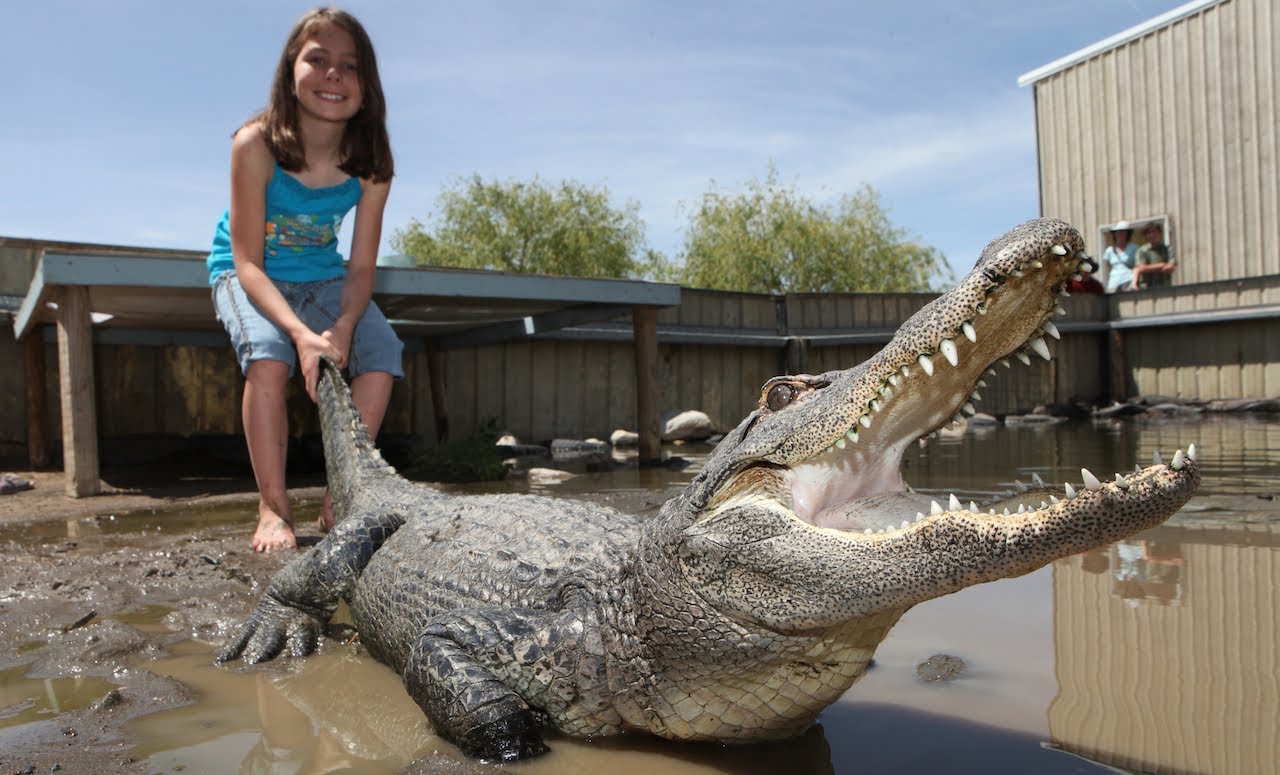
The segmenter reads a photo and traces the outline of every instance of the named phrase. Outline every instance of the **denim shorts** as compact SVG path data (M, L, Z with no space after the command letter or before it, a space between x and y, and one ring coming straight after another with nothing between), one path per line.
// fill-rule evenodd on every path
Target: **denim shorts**
M250 363L260 360L272 360L288 363L291 377L296 372L297 354L291 337L259 310L247 296L234 272L228 271L216 277L212 289L213 300L217 316L230 335L242 373L246 372ZM348 367L351 378L373 371L387 372L396 378L403 378L402 353L404 346L376 304L370 301L353 332ZM315 282L291 282L272 280L298 318L313 331L320 333L332 327L339 314L344 276Z

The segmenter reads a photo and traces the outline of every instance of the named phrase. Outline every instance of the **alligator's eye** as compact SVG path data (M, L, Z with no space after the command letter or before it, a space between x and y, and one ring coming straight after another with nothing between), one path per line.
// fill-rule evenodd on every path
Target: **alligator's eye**
M777 412L792 402L799 395L800 391L796 385L789 383L778 383L769 388L764 398L764 403L770 411Z

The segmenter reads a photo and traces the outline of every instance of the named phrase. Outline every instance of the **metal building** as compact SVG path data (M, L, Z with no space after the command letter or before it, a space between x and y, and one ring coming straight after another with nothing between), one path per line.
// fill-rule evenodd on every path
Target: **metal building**
M1178 261L1174 286L1280 274L1280 208L1277 74L1280 70L1280 4L1275 0L1195 0L1021 76L1018 83L1034 88L1041 212L1076 224L1088 237L1091 251L1100 256L1110 236L1107 227L1124 219L1136 225L1159 221Z

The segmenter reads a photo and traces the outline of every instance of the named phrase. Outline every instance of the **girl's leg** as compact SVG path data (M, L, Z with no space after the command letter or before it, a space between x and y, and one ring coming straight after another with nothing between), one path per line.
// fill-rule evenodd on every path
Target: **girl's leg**
M395 378L390 373L381 371L369 371L353 379L351 385L353 399L362 420L368 429L371 439L376 439L387 409ZM322 532L326 532L334 527L334 520L330 495L327 487L317 525Z
M253 549L260 552L296 548L291 509L288 498L285 477L287 457L288 425L285 396L289 374L289 364L272 360L257 360L248 365L242 404L242 418L251 461L260 496L258 525L252 540Z

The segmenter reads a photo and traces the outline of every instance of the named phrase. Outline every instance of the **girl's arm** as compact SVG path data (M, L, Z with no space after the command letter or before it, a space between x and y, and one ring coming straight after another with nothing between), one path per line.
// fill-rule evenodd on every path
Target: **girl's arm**
M362 180L362 194L357 206L347 272L341 295L339 318L325 334L341 354L340 366L344 367L348 358L354 329L364 312L372 296L378 246L380 241L383 214L390 188L390 181L378 183Z
M298 318L265 272L264 257L266 205L265 191L274 169L274 160L263 137L260 123L241 128L233 140L231 160L230 232L234 266L238 278L246 294L265 315L290 335L298 352L300 367L307 379L307 390L314 400L319 361L321 354L338 360L338 353L328 339L313 332Z

